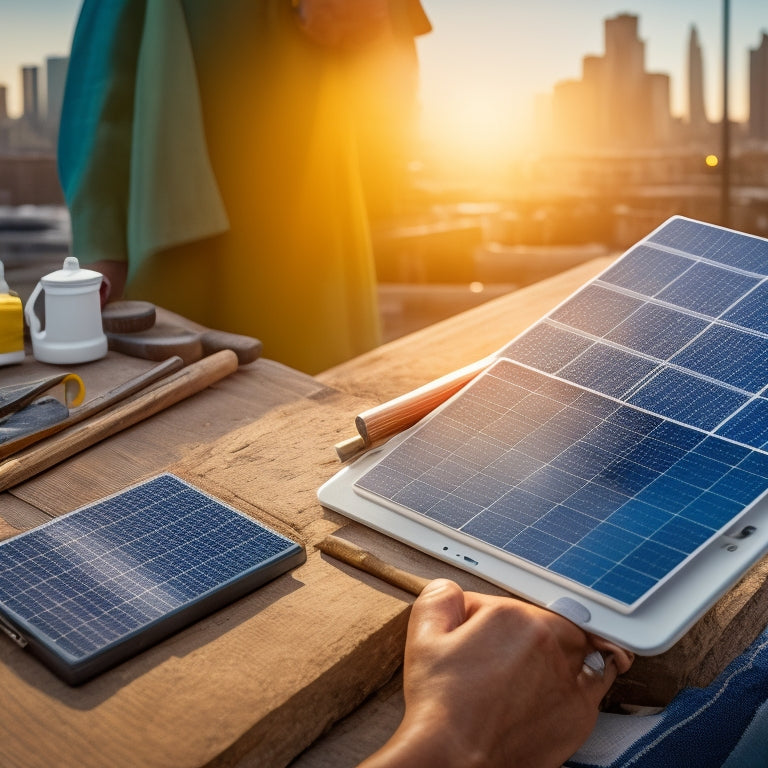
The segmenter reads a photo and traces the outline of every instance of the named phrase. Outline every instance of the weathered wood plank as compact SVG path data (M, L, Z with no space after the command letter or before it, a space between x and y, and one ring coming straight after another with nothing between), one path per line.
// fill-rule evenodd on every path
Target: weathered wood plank
M146 768L229 765L254 749L260 766L281 766L390 677L397 666L391 666L404 631L403 601L339 572L313 552L306 565L145 652L79 688L69 688L9 640L0 643L0 684L4 693L4 714L0 722L0 756L5 767L92 766L141 766Z
M51 518L46 514L36 507L7 493L0 497L0 520L3 520L10 530L18 532L32 528L45 522Z
M404 702L402 692L402 673L399 669L391 680L377 691L354 712L338 723L291 763L291 768L354 768L367 757L383 745L393 733L402 718L404 711Z
M495 587L323 509L316 500L316 489L341 467L332 446L351 433L355 414L495 351L604 267L606 262L590 263L548 282L499 299L312 378L263 360L246 367L216 386L89 450L0 497L0 517L15 528L35 524L34 516L66 512L166 468L306 545L307 564L79 688L70 689L5 637L0 637L0 688L5 694L0 727L0 764L11 766L103 766L147 766L257 765L282 767L391 678L400 663L411 596L316 552L313 545L328 533L338 532L398 566L428 578L451 576L468 589L501 593ZM740 626L739 644L763 626L765 576L762 563L698 625L691 637L699 656L690 652L636 666L625 682L637 681L641 696L662 695L722 667L738 649L728 638ZM354 720L356 737L371 750L387 736L367 705ZM341 743L332 731L327 748L308 751L300 768L342 764L328 760ZM391 728L399 717L397 707L385 707Z
M350 395L327 395L316 399L301 399L279 407L212 443L202 444L169 468L195 484L306 544L309 555L307 565L78 689L69 689L9 641L0 644L0 688L12 688L15 701L0 726L0 745L14 745L10 758L19 758L35 743L46 745L41 762L26 762L32 768L49 760L66 737L80 766L99 765L99 755L109 754L111 766L229 765L253 751L259 766L282 766L389 679L400 663L411 596L314 552L313 542L342 525L344 534L369 547L379 541L383 556L428 578L454 573L449 566L402 547L319 507L314 495L318 486L338 468L331 446L334 432L359 401ZM95 447L92 460L106 467L116 460L110 445ZM456 574L467 588L483 588L484 583L468 574ZM142 733L140 741L113 736L118 726L121 733Z

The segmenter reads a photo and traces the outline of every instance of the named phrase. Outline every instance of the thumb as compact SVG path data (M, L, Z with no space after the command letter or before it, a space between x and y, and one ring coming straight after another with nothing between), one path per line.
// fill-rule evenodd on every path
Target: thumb
M436 634L444 634L450 632L463 623L466 615L463 590L454 582L446 579L436 579L426 585L413 605L409 622L408 632L413 639L418 641L419 637L432 637Z
M634 660L634 654L610 641L590 633L588 636L594 646L603 656L607 662L609 661L615 666L617 674L622 674L628 671Z

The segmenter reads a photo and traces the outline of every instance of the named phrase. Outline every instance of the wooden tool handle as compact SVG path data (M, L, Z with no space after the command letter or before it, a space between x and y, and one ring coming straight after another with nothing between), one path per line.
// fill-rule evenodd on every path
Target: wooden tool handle
M355 421L359 433L368 445L372 445L404 430L416 423L458 391L488 367L488 360L482 360L453 372L395 399L361 413Z
M154 388L116 405L92 420L75 427L3 463L0 467L0 492L26 480L104 439L202 390L237 370L238 363L236 354L229 350L223 350L183 368Z
M328 555L377 577L414 595L418 596L430 580L408 572L387 563L371 553L348 541L333 535L328 535L317 546L320 551Z
M415 424L475 378L490 365L490 359L484 359L450 373L406 394L365 411L356 417L355 424L360 437L354 437L336 444L335 448L341 461L345 461L363 450L381 443Z

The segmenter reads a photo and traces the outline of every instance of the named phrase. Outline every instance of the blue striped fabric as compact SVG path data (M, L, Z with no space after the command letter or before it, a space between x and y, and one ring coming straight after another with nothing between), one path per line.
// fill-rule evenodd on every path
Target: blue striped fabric
M565 765L572 768L768 768L768 628L706 688L691 688L681 691L663 712L648 716L601 714L596 727L589 739Z

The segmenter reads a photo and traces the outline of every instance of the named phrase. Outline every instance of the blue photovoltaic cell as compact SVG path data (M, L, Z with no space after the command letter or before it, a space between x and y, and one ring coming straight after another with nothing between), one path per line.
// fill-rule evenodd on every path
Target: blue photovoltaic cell
M610 289L592 285L587 287L572 299L551 315L553 320L597 336L604 336L625 319L642 306L642 300Z
M646 245L637 245L626 254L601 277L604 282L628 289L646 296L654 296L695 264L690 258L672 254Z
M283 558L301 551L298 545L170 475L163 475L0 543L0 608L12 622L73 663L91 658L210 595Z
M764 276L768 274L768 241L740 233L708 225L701 222L675 217L649 236L649 241L680 250L698 257Z
M628 348L661 360L666 360L692 340L707 327L708 323L703 319L656 304L646 303L619 325L606 335L607 339Z
M766 310L768 303L768 282L764 281L738 301L734 306L723 315L723 319L731 323L766 334L768 334L768 314Z
M617 262L503 349L491 372L480 377L358 480L358 489L401 506L627 605L636 604L768 490L768 398L768 343L768 241L675 216ZM402 452L416 448L420 457Z
M589 339L565 329L561 329L544 322L532 327L528 332L508 346L504 351L503 356L512 358L527 365L549 373L555 373L589 347L593 342Z
M764 449L768 448L768 401L761 397L750 402L717 430L719 434L745 444L759 447Z
M660 371L628 398L629 402L641 408L652 409L661 415L706 430L712 430L728 416L747 401L749 395L714 382L695 377L687 373L670 368Z
M756 393L763 389L768 381L768 337L719 325L713 324L686 348L672 358L672 363L746 391Z
M637 356L627 351L604 344L595 343L572 362L560 369L557 374L572 382L614 397L620 397L644 379L657 367L654 362Z
M657 295L658 299L683 308L712 317L717 317L759 283L760 278L746 275L704 263L697 263Z

